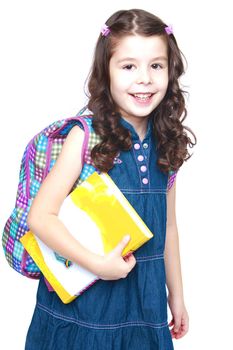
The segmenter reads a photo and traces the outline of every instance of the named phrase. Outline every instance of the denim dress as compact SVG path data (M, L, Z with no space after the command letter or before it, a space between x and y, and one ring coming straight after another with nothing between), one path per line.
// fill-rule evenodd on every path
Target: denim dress
M164 252L166 233L166 200L168 180L168 175L161 172L157 165L156 141L152 129L152 124L149 120L146 136L142 142L132 125L122 118L121 122L125 128L129 129L132 137L133 145L129 151L122 151L115 159L114 166L108 173L119 188L147 225L155 236L135 252L136 264L126 278L112 281L100 280L69 304L63 304L54 292L49 292L43 278L40 279L37 295L37 301L31 324L28 331L25 350L143 350L173 350L173 344L167 320L167 304L166 281L164 259Z

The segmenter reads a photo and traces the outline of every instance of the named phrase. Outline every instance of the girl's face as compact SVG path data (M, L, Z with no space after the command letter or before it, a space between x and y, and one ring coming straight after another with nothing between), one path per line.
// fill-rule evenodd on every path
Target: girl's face
M132 121L139 118L146 117L159 105L166 93L168 82L168 64L167 47L163 38L155 35L148 37L137 35L123 37L118 43L109 63L110 75L110 89L112 97L118 107L118 110L124 118Z

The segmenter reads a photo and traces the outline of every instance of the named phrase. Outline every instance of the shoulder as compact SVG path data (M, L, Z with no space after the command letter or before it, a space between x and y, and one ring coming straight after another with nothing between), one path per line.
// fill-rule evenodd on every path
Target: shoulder
M64 144L70 141L71 140L79 140L83 138L84 138L84 131L82 127L78 125L74 125L69 132L66 138L66 140Z
M57 168L61 166L65 169L67 165L68 166L73 168L72 164L74 161L77 165L77 163L81 162L81 155L82 147L84 140L85 136L85 132L78 126L76 125L72 127L72 128L69 132L63 145L62 150L56 162L54 167Z
M82 148L84 137L84 131L77 126L74 126L69 132L63 145L60 153L54 165L44 180L33 202L32 208L32 212L37 208L35 212L36 216L40 212L54 213L58 214L59 209L63 201L70 191L73 185L81 173L82 167Z
M63 145L61 153L58 158L58 160L64 156L62 155L69 153L69 152L76 153L76 154L79 153L80 149L81 148L85 137L85 133L83 129L80 127L76 125L72 127L72 128L69 132L66 137L66 139Z

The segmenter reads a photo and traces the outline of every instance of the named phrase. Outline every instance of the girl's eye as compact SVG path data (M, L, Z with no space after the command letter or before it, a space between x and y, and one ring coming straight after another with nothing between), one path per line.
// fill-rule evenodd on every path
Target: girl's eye
M133 66L134 65L130 64L125 66L122 68L126 70L131 70Z
M152 67L157 70L160 69L161 69L164 67L160 64L153 64Z

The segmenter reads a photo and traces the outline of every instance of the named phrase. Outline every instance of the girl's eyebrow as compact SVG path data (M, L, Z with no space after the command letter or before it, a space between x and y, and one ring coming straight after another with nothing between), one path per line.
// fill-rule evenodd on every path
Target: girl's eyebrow
M125 58L120 59L116 62L119 63L121 63L125 61L137 61L137 59L135 58L127 57ZM162 60L167 62L168 60L168 58L164 56L159 56L154 58L150 61L155 61L160 60L160 61Z

